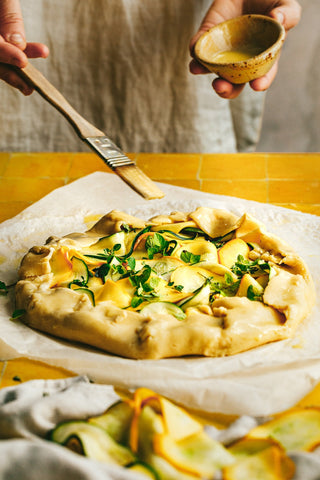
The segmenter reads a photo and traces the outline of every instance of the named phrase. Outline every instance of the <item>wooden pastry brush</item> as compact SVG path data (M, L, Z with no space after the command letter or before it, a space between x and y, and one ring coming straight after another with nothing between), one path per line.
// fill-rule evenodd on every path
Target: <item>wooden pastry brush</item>
M41 96L62 113L72 126L80 138L84 141L100 156L107 166L113 170L117 174L132 188L146 199L154 199L164 197L164 193L159 189L155 183L136 166L135 162L130 159L122 152L120 148L116 145L101 131L95 127L86 120L74 109L57 89L29 62L27 66L21 69L13 67L25 81L41 94Z

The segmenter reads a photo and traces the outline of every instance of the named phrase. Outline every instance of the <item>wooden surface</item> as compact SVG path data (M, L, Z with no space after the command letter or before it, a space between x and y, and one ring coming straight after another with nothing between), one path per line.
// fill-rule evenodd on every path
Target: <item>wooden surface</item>
M320 216L320 154L172 154L145 154L129 154L146 174L154 180L217 194L234 196L295 209ZM97 170L110 172L100 159L92 153L0 153L0 222L10 218L54 189ZM73 374L65 370L25 359L0 362L0 386L3 387L36 378L62 378ZM307 403L320 403L320 386L307 400Z

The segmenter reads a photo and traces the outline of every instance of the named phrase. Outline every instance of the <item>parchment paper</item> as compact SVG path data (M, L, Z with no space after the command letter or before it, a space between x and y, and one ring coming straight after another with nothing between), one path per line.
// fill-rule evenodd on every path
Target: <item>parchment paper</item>
M87 374L93 381L130 387L146 386L172 398L190 407L209 411L236 414L265 415L291 407L320 381L320 312L318 304L312 314L299 329L294 339L273 343L235 356L222 358L189 358L154 360L130 360L102 353L94 349L62 341L30 329L19 322L9 319L14 308L12 293L6 297L0 297L0 358L5 359L24 356L67 368L79 374ZM115 175L97 172L54 191L13 218L0 224L0 279L9 285L17 280L17 269L22 257L31 246L43 244L50 235L60 236L77 231L84 231L100 216L116 208L145 219L160 213L169 213L174 210L191 211L200 205L230 210L238 215L248 212L264 223L268 230L287 241L307 263L315 282L317 294L320 290L320 217L291 210L237 198L210 194L159 183L159 187L167 194L162 200L146 201L128 187Z

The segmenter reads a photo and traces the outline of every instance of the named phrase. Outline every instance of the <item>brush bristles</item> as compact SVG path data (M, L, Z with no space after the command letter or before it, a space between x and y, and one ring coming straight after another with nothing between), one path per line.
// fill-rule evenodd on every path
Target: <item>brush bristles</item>
M156 184L135 165L129 165L115 168L115 172L128 184L138 193L148 200L154 199L158 199L163 198L165 194L158 188Z

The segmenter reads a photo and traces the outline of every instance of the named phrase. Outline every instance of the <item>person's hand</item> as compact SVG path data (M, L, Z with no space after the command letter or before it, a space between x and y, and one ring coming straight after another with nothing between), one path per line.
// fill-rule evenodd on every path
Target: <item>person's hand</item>
M198 31L191 40L190 45L191 56L194 56L194 46L199 37L205 32L217 24L240 15L249 14L258 14L267 15L279 21L284 27L287 32L299 22L301 13L301 8L299 4L296 0L281 0L277 1L271 0L215 0L204 18ZM236 98L244 88L244 84L235 85L219 77L213 81L213 87L217 94L222 97L228 99ZM256 91L262 91L268 89L277 74L278 63L276 62L267 74L250 82L250 87ZM190 71L194 74L210 73L207 69L199 63L193 58L190 64Z
M32 93L33 89L16 74L8 65L12 65L21 68L26 66L29 58L47 57L49 53L48 47L40 43L27 43L25 39L24 25L20 7L19 0L0 0L0 78L12 86L19 89L23 94L28 95Z

